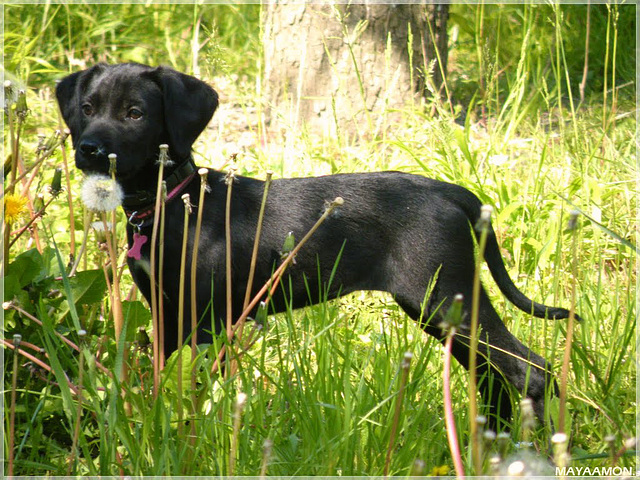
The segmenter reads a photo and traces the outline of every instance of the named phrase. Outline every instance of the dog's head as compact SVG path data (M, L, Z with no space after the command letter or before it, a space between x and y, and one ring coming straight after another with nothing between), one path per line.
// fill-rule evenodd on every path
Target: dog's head
M91 68L67 76L57 85L56 94L62 115L70 130L76 154L76 166L83 171L107 173L109 169L108 154L117 154L116 176L121 180L127 181L141 174L147 175L150 171L146 168L158 160L158 148L160 144L169 144L171 159L179 163L191 156L191 146L207 125L218 105L218 94L204 82L166 67L154 67L130 63L113 65L99 64Z

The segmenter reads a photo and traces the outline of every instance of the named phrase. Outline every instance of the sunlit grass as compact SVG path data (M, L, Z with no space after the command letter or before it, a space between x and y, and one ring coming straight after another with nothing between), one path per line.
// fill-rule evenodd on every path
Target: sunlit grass
M13 465L19 475L223 475L231 471L244 475L375 475L388 469L392 475L453 471L443 416L442 346L427 337L385 293L358 293L301 310L271 316L233 375L210 374L225 337L193 354L189 346L169 359L159 379L160 394L154 398L150 313L134 291L126 267L120 269L125 326L117 344L106 299L105 257L95 233L83 227L81 213L71 222L65 195L52 199L50 185L63 159L58 146L26 179L29 216L15 219L7 235L13 235L37 210L38 194L42 194L47 214L36 222L37 236L24 233L10 249L5 275L5 370L13 373L12 335L21 334L20 348L36 358L19 357L16 386L5 378L5 403L15 413L5 416L5 432L14 432ZM440 100L407 110L379 136L357 142L349 136L323 137L299 128L262 138L257 122L255 6L186 9L172 4L153 10L152 25L170 25L159 43L151 32L125 28L125 18L133 18L141 7L123 6L121 18L105 6L48 5L36 14L21 6L12 6L24 29L8 28L4 44L12 55L8 64L25 83L30 114L20 132L19 151L26 167L43 157L35 134L42 132L53 146L58 122L50 92L52 77L67 69L65 53L74 44L87 61L132 59L171 64L187 72L192 69L189 33L198 20L215 14L220 40L201 52L204 73L223 86L226 103L195 147L197 164L218 167L238 152L237 173L262 178L272 169L275 178L391 169L425 175L465 186L494 208L493 222L509 272L526 295L546 304L569 306L573 287L576 291L576 309L585 321L575 326L568 379L569 450L577 466L634 465L633 445L623 443L635 435L636 235L637 221L634 105L621 96L613 105L612 93L592 92L585 103L566 108L568 58L561 50L549 50L556 70L542 76L531 38L549 31L561 37L569 34L556 16L553 25L541 25L538 7L526 6L521 19L527 29L515 52L520 56L507 85L487 75L482 110L470 111L462 123ZM566 322L531 318L504 300L485 270L482 275L496 309L514 335L550 361L559 372L565 350ZM488 473L490 454L529 455L524 438L533 440L532 450L546 459L552 431L548 428L529 432L517 412L511 434L491 444L483 465ZM469 456L468 379L465 371L455 363L451 373L452 406L466 470L473 471ZM495 57L473 56L469 71L493 72L508 45L502 36ZM236 126L224 113L232 107L248 127L242 141L225 141ZM81 212L79 173L72 168L69 175L75 212ZM89 235L82 259L68 259L73 231L79 244ZM124 257L124 216L118 212L118 253ZM576 232L565 232L570 211L582 211ZM401 389L404 353L413 353L406 383ZM80 273L68 278L61 273L78 260ZM225 70L214 69L221 50L227 53ZM603 11L610 28L611 49L616 25ZM502 11L501 29L516 5ZM248 396L242 410L235 404L240 393ZM247 76L242 82L228 79L238 71ZM81 354L59 338L61 334L82 350ZM550 402L549 415L557 415L555 402ZM96 42L108 47L101 52L91 46ZM144 40L154 48L135 49ZM19 309L43 322L39 326ZM109 33L118 26L121 40ZM88 334L79 335L79 323Z

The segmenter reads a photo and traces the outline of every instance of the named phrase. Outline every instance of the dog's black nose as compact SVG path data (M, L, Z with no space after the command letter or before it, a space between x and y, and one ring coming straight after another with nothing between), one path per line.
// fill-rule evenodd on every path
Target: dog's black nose
M99 154L101 150L101 146L97 142L90 140L82 140L79 145L79 150L83 155L88 157L95 156Z

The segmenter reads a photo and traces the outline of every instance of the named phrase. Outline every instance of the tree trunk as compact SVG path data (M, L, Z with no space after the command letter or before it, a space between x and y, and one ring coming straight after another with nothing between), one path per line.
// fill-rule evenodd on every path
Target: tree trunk
M264 87L267 117L273 126L296 129L305 124L316 133L333 134L338 130L370 136L376 134L391 119L392 111L410 105L421 97L439 93L447 63L447 32L448 5L420 4L389 5L385 4L303 4L278 1L264 6L264 54L265 62ZM438 47L437 55L433 40Z

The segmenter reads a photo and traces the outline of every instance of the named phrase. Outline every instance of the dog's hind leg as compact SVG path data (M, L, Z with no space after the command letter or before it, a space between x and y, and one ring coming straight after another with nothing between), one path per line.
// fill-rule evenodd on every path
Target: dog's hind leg
M555 389L555 381L550 371L550 366L546 360L531 350L510 333L496 312L483 288L481 292L479 315L479 330L478 363L482 362L481 357L485 358L499 370L497 377L507 379L524 397L528 397L533 401L534 411L540 420L544 420L544 407L546 391L548 385Z
M536 415L543 420L546 385L553 381L545 360L525 346L507 330L482 288L481 293L479 313L479 335L476 376L479 389L488 419L488 427L494 429L503 426L508 426L512 413L512 407L509 383L515 387L521 394L533 400ZM464 302L464 320L456 335L452 352L457 361L468 370L469 366L469 346L470 292ZM439 323L450 304L453 293L445 297L440 289L436 296L447 299L428 324L423 325L423 330L443 342L445 337ZM401 306L413 320L420 320L421 309L418 305L401 298L395 298ZM431 305L439 303L432 300Z

